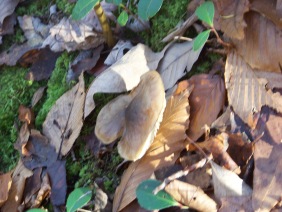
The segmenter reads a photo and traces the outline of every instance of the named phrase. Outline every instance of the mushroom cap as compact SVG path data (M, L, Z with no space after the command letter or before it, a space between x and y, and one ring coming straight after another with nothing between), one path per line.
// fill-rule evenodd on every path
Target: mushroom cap
M127 107L132 100L133 96L127 95L121 95L116 98L112 100L107 104L103 107L98 115L95 128L95 133L98 139L105 144L107 144L111 143L121 136L124 130L125 122L125 111Z
M128 160L132 160L134 161L141 158L145 154L153 140L159 127L165 107L166 103L164 87L162 80L158 72L154 71L150 71L141 76L140 84L129 94L134 97L128 106L125 111L125 128L123 132L122 137L118 145L118 151L121 156L122 157Z

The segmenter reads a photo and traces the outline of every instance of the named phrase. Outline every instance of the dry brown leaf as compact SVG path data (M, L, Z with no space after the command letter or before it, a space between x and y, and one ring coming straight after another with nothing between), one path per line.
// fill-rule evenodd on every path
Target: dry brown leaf
M158 66L157 70L160 74L162 78L164 84L165 90L172 88L178 80L182 77L188 72L190 71L195 61L197 60L202 48L196 51L193 50L193 41L187 41L183 43L174 43L167 45L163 51L165 52L164 56L161 60Z
M130 165L123 175L119 186L116 190L114 200L113 211L120 211L133 201L136 197L135 191L137 187L142 181L147 179L157 170L163 167L168 166L174 163L178 157L181 151L185 146L184 142L185 134L185 130L188 124L189 108L187 99L191 91L179 95L171 97L167 104L159 130L152 144L146 154L140 159L130 164Z
M13 173L9 172L8 173L0 175L0 207L5 203L8 198L9 191L11 187L12 179L11 174Z
M57 52L64 51L62 50L67 50L68 52L78 50L85 50L96 47L105 42L103 35L99 33L99 34L93 31L93 27L88 24L85 20L75 21L70 18L69 19L63 18L57 25L53 26L50 30L50 34L43 43L42 47L49 45L51 50Z
M41 99L43 95L46 88L46 86L42 86L44 87L40 87L34 94L32 98L31 104L32 106L33 109L34 107Z
M222 79L216 75L212 75L203 74L199 75L195 75L188 80L188 85L194 85L194 89L189 97L191 107L190 118L190 125L187 131L187 135L193 140L196 141L204 132L204 128L203 130L204 125L211 125L216 119L219 113L223 108L225 100L226 91L224 87L224 83Z
M159 53L155 53L150 49L146 46L142 44L139 44L135 47L134 47L127 53L118 61L106 70L99 75L92 83L87 92L85 103L84 113L84 119L88 116L95 107L95 103L92 96L96 93L118 93L128 91L137 86L139 82L142 75L150 70L156 70L160 59L163 57L163 52Z
M26 168L25 167L21 161L20 159L12 175L12 185L9 194L8 199L5 203L1 209L3 210L1 211L17 211L18 207L20 204L22 200L24 190L25 186L25 182L28 177L32 176L33 172Z
M25 105L20 105L18 111L19 114L18 117L21 122L25 122L29 124L33 123L34 121L34 113L32 109L24 106Z
M233 108L236 113L242 118L244 122L247 122L248 116L254 111L259 111L263 105L268 105L282 112L282 96L278 93L274 93L270 90L266 90L265 85L262 80L257 78L254 70L236 53L233 52L228 55L226 63L225 79L225 83L228 93L228 99L229 103Z
M254 69L264 70L265 71L281 73L282 56L282 48L280 48L282 45L282 29L278 28L273 22L266 18L255 12L250 12L244 16L247 23L248 27L245 28L245 38L242 40L238 40L234 39L233 42L235 44L238 54L242 56L246 62L248 64Z
M3 23L0 27L0 44L2 44L2 36L10 34L13 34L14 32L14 26L16 23L16 15L14 12L13 14L5 18Z
M165 191L169 193L176 201L181 203L189 207L190 208L200 211L217 211L217 206L216 202L207 195L204 192L201 188L184 182L177 180L175 180L171 182L165 187Z
M43 134L49 139L50 145L54 146L58 155L66 155L72 147L75 141L79 134L83 124L83 112L85 96L83 73L79 78L79 82L70 90L58 99L48 114L43 124Z
M279 114L267 107L263 107L261 111L260 116L266 115L266 120L263 120L263 118L259 119L258 124L259 125L265 126L263 135L259 141L255 143L255 148L254 155L255 165L253 185L253 190L252 203L254 211L269 211L281 200L282 180L282 162L281 158L282 144L281 145L282 137L281 129L282 123L282 115L280 112Z
M2 0L0 3L0 12L1 10L0 17L0 27L1 29L5 18L13 13L20 0Z
M247 0L213 0L215 4L215 25L217 29L221 29L227 36L241 40L244 38L244 29L245 29L247 25L245 21L244 20L244 15L248 10L249 12L249 1Z
M251 195L249 196L241 196L227 197L221 198L221 207L219 208L219 212L229 212L233 211L244 212L253 212L254 210L253 211L251 200L252 202Z
M51 191L51 187L49 179L48 174L45 174L43 178L41 183L41 187L37 194L36 198L34 199L32 203L31 208L38 208L40 206L44 199L45 199L49 196Z
M282 74L280 73L271 72L255 70L255 74L258 78L259 81L266 86L267 89L282 88Z

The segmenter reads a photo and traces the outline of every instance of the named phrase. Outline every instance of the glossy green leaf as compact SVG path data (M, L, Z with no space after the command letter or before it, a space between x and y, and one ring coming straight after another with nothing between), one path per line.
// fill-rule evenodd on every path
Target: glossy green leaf
M86 16L93 8L99 1L100 0L78 0L72 12L72 18L75 20L79 20Z
M142 19L146 21L150 19L149 18L153 17L160 9L163 3L163 0L140 0L138 4L138 16L142 18Z
M121 26L125 26L128 20L128 15L126 11L122 11L117 20L118 22Z
M203 46L206 42L209 36L211 30L207 30L205 31L204 31L199 34L198 35L194 40L193 46L193 50L196 51L203 47Z
M167 208L173 206L177 206L180 204L174 200L168 193L162 190L155 195L152 193L155 188L161 184L161 182L156 180L154 180L148 179L150 180L146 180L139 184L139 185L136 190L136 195L139 203L141 207L145 208L147 210L155 210Z
M32 208L34 209L30 209L25 212L46 212L47 210L36 208Z
M71 192L67 199L66 208L67 208L67 212L74 212L78 209L82 207L88 203L91 199L92 195L92 193L91 189L87 188L78 188Z
M106 0L107 3L112 3L118 6L122 3L122 0Z
M196 12L195 12L199 19L204 22L208 24L209 26L213 27L214 10L214 6L213 2L209 1L208 1L206 2L205 2L199 6L196 10Z

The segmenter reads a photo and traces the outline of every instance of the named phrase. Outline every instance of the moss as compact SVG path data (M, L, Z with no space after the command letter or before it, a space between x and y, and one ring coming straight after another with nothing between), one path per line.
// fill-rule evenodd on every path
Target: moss
M143 36L147 45L148 45L155 51L159 51L163 49L163 48L166 44L161 42L162 39L168 34L170 30L174 28L184 16L186 12L189 0L182 0L176 1L170 0L166 0L165 2L164 0L162 7L155 17L154 16L151 20L152 27L151 28L151 32L150 34L143 32Z
M75 53L69 53L65 52L57 59L56 63L55 68L52 73L51 77L48 82L47 87L48 85L47 92L47 98L45 102L39 112L36 118L36 128L40 128L46 117L48 113L52 107L59 98L62 95L68 90L71 88L72 84L71 85L67 84L66 79L66 77L67 71L69 67L69 63L74 59Z
M25 40L24 34L22 30L21 30L18 25L16 28L15 26L15 30L13 34L11 35L5 35L3 38L3 42L1 46L0 44L0 52L7 50L14 44L20 44L24 42Z
M76 4L69 3L68 0L56 0L56 4L58 9L64 13L68 15L70 15L71 14L73 9L75 5Z
M34 0L27 4L23 4L22 6L17 7L16 12L18 16L28 15L35 16L48 16L49 14L49 7L51 6L52 2L52 0L50 3L50 0Z
M0 152L1 158L0 156L1 171L5 171L9 170L14 166L17 161L18 155L13 145L17 138L17 131L14 127L14 122L17 118L18 114L18 108L20 104L26 105L26 106L30 105L32 97L35 92L39 87L41 83L35 82L31 83L24 79L28 69L23 68L19 67L8 67L4 66L0 73L0 112L0 141L1 145Z

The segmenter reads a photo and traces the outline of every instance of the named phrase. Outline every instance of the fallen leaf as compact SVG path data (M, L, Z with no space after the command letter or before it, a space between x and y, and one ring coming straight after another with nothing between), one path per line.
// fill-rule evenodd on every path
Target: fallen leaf
M18 150L21 154L25 156L29 156L29 152L25 149L27 148L25 147L28 141L30 134L30 132L29 127L27 122L26 122L21 126L20 130L16 143L14 144L14 148Z
M31 208L38 208L45 199L50 196L51 191L51 187L48 175L46 173L43 177L41 184L41 187L37 194L36 198L35 199L32 203Z
M106 193L96 185L95 186L96 190L95 195L94 205L95 211L101 211L105 210L108 203L108 197Z
M143 31L150 29L150 22L148 21L144 21L143 19L141 24L140 19L138 20L131 15L130 15L127 22L126 27L132 30L132 31L137 33Z
M225 212L236 211L249 212L253 212L252 203L251 204L252 199L251 195L249 196L241 196L225 197L221 198L221 207L219 208L219 212Z
M168 101L159 130L154 140L146 154L140 159L130 164L130 165L123 175L120 184L117 188L115 194L113 207L113 211L120 211L133 201L136 197L135 191L137 187L142 181L147 179L157 170L169 165L174 164L180 153L185 147L184 139L186 138L185 130L188 124L189 111L189 107L187 99L191 91L175 96L172 96Z
M182 43L174 43L166 47L164 51L165 51L164 57L160 61L157 69L161 76L162 77L165 89L166 90L174 86L176 82L188 72L190 71L195 61L197 60L202 48L196 51L193 50L193 42L189 41Z
M49 48L43 48L45 49L41 49L36 57L37 58L33 58L33 63L29 71L26 76L26 79L29 80L34 81L38 81L42 80L47 79L51 76L53 70L54 70L57 59L60 55L61 53L52 52Z
M12 175L12 183L8 198L4 205L1 207L2 211L17 211L19 206L21 203L25 186L25 182L28 177L32 176L33 172L26 168L25 167L20 159Z
M0 28L2 28L3 23L6 17L11 15L14 11L20 0L4 0L0 2L0 8L1 12L0 17Z
M12 180L11 174L13 173L9 172L8 173L0 175L0 189L1 187L0 192L0 207L7 201L10 188L11 188Z
M46 169L50 179L51 189L51 195L50 197L52 205L55 206L65 205L66 195L67 190L66 175L66 169L65 167L66 161L62 161L58 160Z
M110 53L104 62L107 65L111 65L113 64L123 57L133 46L131 42L129 41L127 41L119 40L116 45L115 45Z
M282 138L281 129L282 121L282 117L281 113L277 113L272 109L268 107L264 106L261 110L260 115L262 117L265 114L267 118L266 123L262 123L266 121L260 118L258 121L258 125L265 126L263 136L255 143L254 152L255 168L254 172L253 187L252 203L254 211L258 210L265 211L270 211L277 203L281 201L281 194L282 186L281 182L282 170L282 163L281 156L282 146L281 142Z
M278 93L274 93L270 90L266 90L265 85L261 80L257 79L256 72L237 54L233 52L227 56L225 76L225 83L227 91L229 104L233 107L234 110L240 117L245 122L247 122L248 116L254 111L259 111L263 105L268 105L282 112L282 96Z
M24 105L20 105L18 111L19 114L18 117L21 122L25 122L29 125L34 122L34 113L31 108L25 107Z
M43 41L42 47L49 45L51 50L55 52L59 52L65 50L69 51L67 52L78 50L85 50L96 47L103 43L104 43L104 37L100 34L93 31L91 26L88 25L86 21L83 20L79 21L75 21L70 18L63 18L58 24L50 28L50 35Z
M127 53L118 61L99 75L91 84L86 95L85 105L84 112L84 119L88 116L95 107L95 103L92 96L96 93L119 93L131 90L133 88L138 85L141 76L150 70L156 70L159 60L163 57L163 53L155 53L150 49L146 46L142 44L139 44L135 47L134 47Z
M244 30L247 25L244 19L244 17L245 13L249 11L249 1L247 0L214 0L215 6L215 24L216 28L222 30L228 37L233 38L240 40L241 40L245 37Z
M135 200L133 201L124 208L123 207L122 212L133 212L131 211L140 212L149 212L152 210L148 210L141 208L141 206L139 205L137 200Z
M2 36L10 34L13 34L14 32L14 25L16 25L16 14L14 13L11 15L10 15L4 19L3 24L2 22L2 26L0 23L0 44L2 44Z
M79 81L74 87L59 98L48 114L43 124L43 134L49 139L50 145L54 146L58 155L66 155L72 147L75 141L79 134L83 124L83 110L85 97L84 84L83 74L79 77Z
M245 28L245 38L242 40L232 40L236 47L237 53L242 56L242 57L251 68L271 72L281 73L281 69L282 59L280 56L282 53L280 46L282 46L282 39L281 35L282 33L282 29L277 26L271 21L265 17L256 12L250 12L245 15L245 19L247 23L248 27Z
M187 131L189 138L195 141L204 133L204 125L210 126L216 119L219 113L223 108L225 101L226 90L225 90L223 81L220 76L214 75L210 75L202 74L200 75L196 75L190 78L188 81L189 86L193 84L194 88L189 98L189 101L191 106L190 117L190 125Z
M202 189L198 187L178 180L175 180L171 182L165 187L165 191L169 193L175 200L189 207L198 211L217 211L217 206L216 202L207 195L206 195Z
M215 163L211 161L212 171L212 178L214 187L214 191L215 195L218 199L225 197L244 196L248 196L252 194L252 189L240 178L233 172L219 166Z
M69 69L66 78L67 82L70 82L71 80L75 80L79 77L81 73L85 71L89 72L97 63L100 58L101 51L103 50L104 46L102 45L90 50L81 51L78 56L77 56L69 67Z
M41 99L43 95L46 88L46 86L42 86L44 87L40 87L34 94L31 101L32 108L34 108L34 107Z

